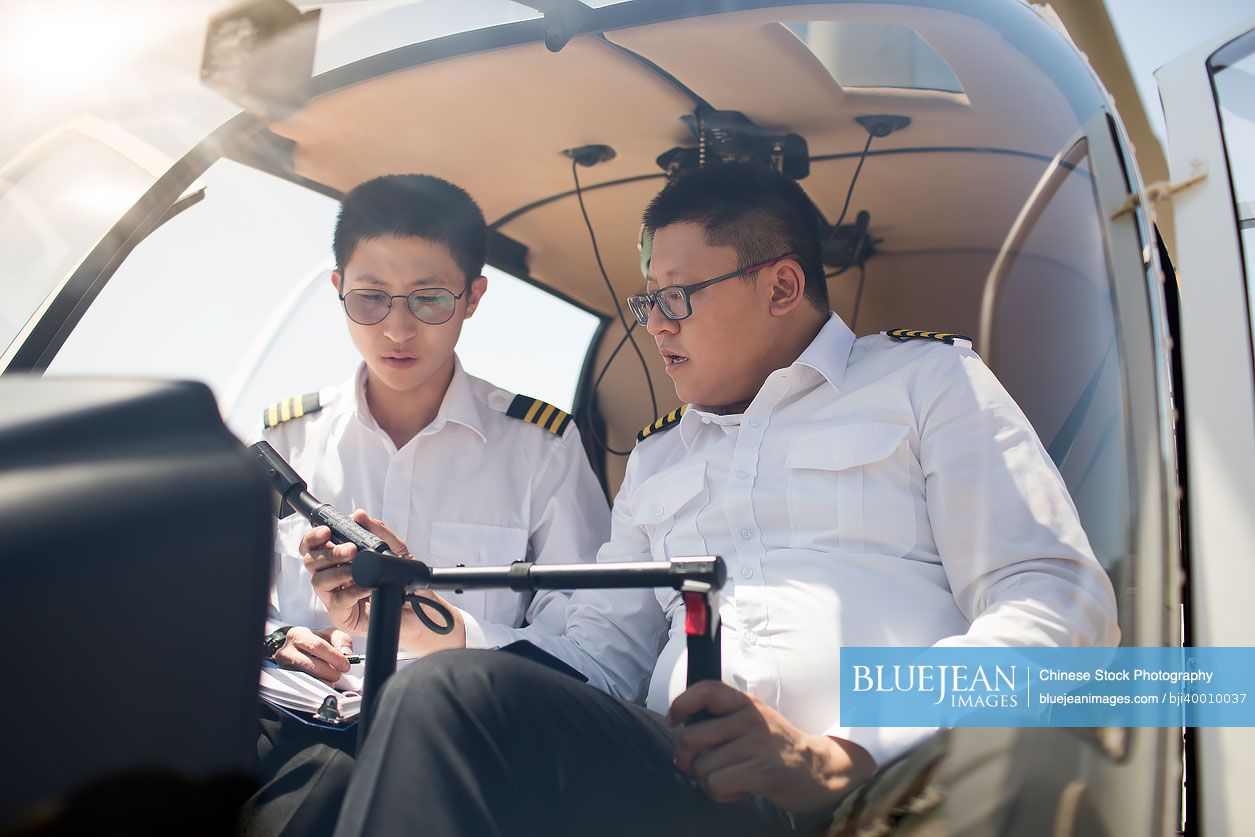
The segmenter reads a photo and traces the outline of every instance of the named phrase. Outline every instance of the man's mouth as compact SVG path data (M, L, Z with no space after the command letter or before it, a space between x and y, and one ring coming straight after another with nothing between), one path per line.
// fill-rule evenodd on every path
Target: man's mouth
M390 353L382 356L382 360L384 364L392 368L407 368L417 363L417 357L411 354L403 353Z
M668 349L660 349L660 353L664 361L665 365L669 368L685 363L690 359L688 357Z

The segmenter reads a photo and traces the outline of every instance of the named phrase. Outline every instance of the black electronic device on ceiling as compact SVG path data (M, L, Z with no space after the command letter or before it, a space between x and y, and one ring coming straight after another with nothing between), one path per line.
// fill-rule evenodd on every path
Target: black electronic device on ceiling
M700 105L694 113L681 117L697 142L697 147L676 146L659 156L656 161L670 179L684 172L712 163L756 163L769 166L796 180L801 180L809 174L810 162L808 145L804 137L794 133L778 133L760 127L739 111L719 111Z

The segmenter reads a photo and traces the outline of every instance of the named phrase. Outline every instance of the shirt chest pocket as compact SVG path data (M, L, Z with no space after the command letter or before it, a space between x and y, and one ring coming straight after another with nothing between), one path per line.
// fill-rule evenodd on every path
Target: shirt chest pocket
M705 480L706 470L705 463L696 463L673 471L667 471L642 483L633 494L634 521L649 540L651 556L654 561L665 561L681 557L707 555L706 547L697 525L697 516L710 500ZM663 607L667 608L671 598L679 596L670 590L661 589L656 591Z
M698 514L709 503L709 493L706 484L706 464L701 462L672 471L667 471L643 483L633 494L634 520L649 540L652 560L667 561L676 558L707 555L708 549L697 525ZM655 593L665 613L669 615L679 601L679 592L661 587Z
M432 525L429 553L432 566L504 566L527 557L528 535L526 529L483 524L455 522L437 522ZM530 596L526 600L517 592L506 590L468 590L461 593L441 590L441 595L476 618L492 623L513 626L520 625Z
M861 423L829 428L800 437L789 446L786 462L788 472L787 501L791 526L790 547L833 549L848 553L874 553L900 557L908 553L916 544L916 520L908 426L884 423Z

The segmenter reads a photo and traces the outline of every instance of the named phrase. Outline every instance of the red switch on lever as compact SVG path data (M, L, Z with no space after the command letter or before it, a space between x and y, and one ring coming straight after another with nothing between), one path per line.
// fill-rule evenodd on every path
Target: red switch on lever
M705 594L698 592L683 592L682 596L686 611L686 635L691 636L704 637L708 636L709 618L708 602Z

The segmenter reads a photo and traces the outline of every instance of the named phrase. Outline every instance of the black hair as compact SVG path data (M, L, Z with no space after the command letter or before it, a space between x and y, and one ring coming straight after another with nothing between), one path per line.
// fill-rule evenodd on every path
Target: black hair
M804 297L820 311L828 311L829 301L821 254L822 245L819 214L802 188L791 178L764 166L731 163L710 164L676 178L654 197L644 213L643 221L648 234L677 223L694 223L705 229L707 243L712 246L731 246L735 251L741 268L788 253L796 253L805 278Z
M337 268L342 274L360 240L387 237L418 237L443 245L469 280L481 273L486 259L487 234L484 216L478 205L465 190L439 177L417 174L393 174L375 178L362 183L346 194L341 202L333 237L333 249Z

